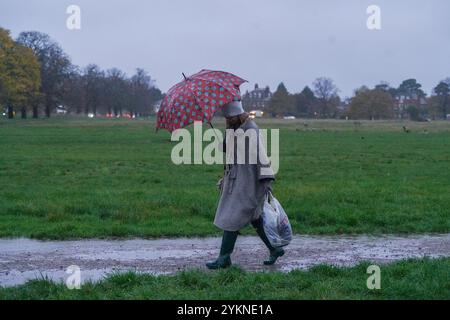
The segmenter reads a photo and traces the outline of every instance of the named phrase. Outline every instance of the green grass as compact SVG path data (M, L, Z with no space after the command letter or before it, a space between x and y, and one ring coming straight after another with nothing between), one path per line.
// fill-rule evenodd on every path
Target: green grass
M389 265L381 266L381 290L369 290L365 284L369 276L366 272L370 263L364 263L352 268L337 268L329 266L318 266L306 271L297 270L286 274L277 272L263 273L250 273L234 267L230 269L215 272L187 271L171 276L155 276L132 273L114 274L97 283L87 283L79 290L70 290L62 283L57 284L44 280L33 280L21 286L9 288L0 288L0 300L7 299L450 299L450 258L435 260L408 260Z
M212 235L220 232L212 224L218 196L214 185L222 173L222 165L173 165L170 159L171 149L176 143L169 141L170 135L166 132L154 133L154 121L63 119L47 120L0 120L0 237L26 237L61 239L84 237L143 237ZM450 122L414 123L384 122L308 121L306 126L302 121L258 120L262 128L280 128L280 168L274 190L289 215L295 232L303 234L450 232ZM408 134L402 131L403 124L411 130ZM248 228L245 233L253 232Z

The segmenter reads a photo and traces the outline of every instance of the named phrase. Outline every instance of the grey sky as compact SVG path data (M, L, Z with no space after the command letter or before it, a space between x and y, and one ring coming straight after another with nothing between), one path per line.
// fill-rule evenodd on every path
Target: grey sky
M450 76L450 1L442 0L417 1L395 0L300 1L294 0L94 0L0 0L0 26L11 30L13 37L26 30L36 30L47 33L62 45L74 63L83 66L94 62L103 68L117 67L130 74L138 67L143 67L156 79L158 87L165 91L173 84L181 79L181 71L190 74L204 68L228 70L250 81L242 89L252 88L255 82L274 88L283 80L290 92L297 92L321 75L331 77L340 89L341 96L350 96L354 89L364 84L371 87L383 79L396 87L405 78L416 77L428 94L439 80ZM80 5L82 12L82 30L70 32L66 27L66 7L71 4ZM381 7L382 30L371 31L366 28L366 9L371 3Z

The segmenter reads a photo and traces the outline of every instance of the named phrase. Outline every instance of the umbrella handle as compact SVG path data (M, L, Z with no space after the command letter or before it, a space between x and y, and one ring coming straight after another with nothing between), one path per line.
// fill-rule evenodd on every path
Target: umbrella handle
M213 130L218 142L220 143L219 138L217 135L217 134L214 127L213 126L211 122L212 121L208 121L208 123Z
M184 78L184 80L188 80L187 79L186 75L182 72L182 74Z
M219 138L217 135L217 134L214 127L213 126L211 122L212 121L208 121L208 123L213 130L218 142L220 143ZM224 173L226 170L226 162L224 165ZM227 150L223 151L226 152L226 151Z

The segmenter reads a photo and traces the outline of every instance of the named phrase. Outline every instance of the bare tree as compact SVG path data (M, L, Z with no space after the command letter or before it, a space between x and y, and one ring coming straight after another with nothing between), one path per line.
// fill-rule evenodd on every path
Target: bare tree
M97 114L97 110L101 104L102 90L102 86L104 78L104 73L96 64L91 64L86 67L84 71L86 99L85 112L87 114L91 112L95 115Z
M339 101L338 92L339 90L334 83L332 79L324 77L320 77L313 82L314 92L318 100L318 110L317 110L319 117L325 117L323 118L331 117L335 115L336 108Z
M113 68L108 70L106 74L105 85L104 99L107 113L111 115L113 114L115 116L122 115L125 110L129 107L131 98L131 87L125 73L120 70L116 68Z
M130 80L131 90L131 95L130 112L134 115L148 115L153 113L153 107L154 103L162 97L161 92L154 86L154 81L146 71L142 69L138 68L136 71L135 75L132 76Z

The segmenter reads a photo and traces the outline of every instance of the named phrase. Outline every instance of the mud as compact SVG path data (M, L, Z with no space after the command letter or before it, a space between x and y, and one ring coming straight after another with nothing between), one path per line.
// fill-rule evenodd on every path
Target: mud
M173 239L144 240L140 239L130 240L90 240L68 241L41 241L26 239L0 239L0 286L10 286L22 284L28 280L42 277L63 282L69 275L65 273L67 266L76 265L80 267L82 282L99 280L112 272L130 270L158 275L175 273L183 270L195 268L205 269L204 263L217 257L221 238L179 238ZM262 265L262 261L267 258L268 252L258 237L239 236L232 258L234 263L249 271L279 271L286 272L296 269L305 269L318 264L326 264L340 266L351 266L363 261L370 261L381 264L403 259L429 257L433 258L450 256L450 234L440 235L388 236L296 236L286 250L286 255L278 260L276 265L268 267Z

